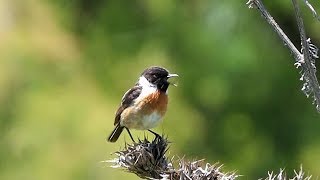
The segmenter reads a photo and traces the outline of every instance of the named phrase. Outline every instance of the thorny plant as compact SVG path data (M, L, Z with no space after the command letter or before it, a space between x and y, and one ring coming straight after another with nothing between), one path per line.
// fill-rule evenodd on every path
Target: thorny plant
M225 173L221 172L222 165L216 164L218 163L212 165L208 163L204 163L204 160L188 161L181 159L178 160L178 168L175 168L172 161L167 158L165 154L168 149L168 140L162 136L158 136L151 142L145 138L137 143L130 144L126 144L126 147L122 150L115 153L116 158L105 162L110 162L114 164L110 167L117 168L122 168L127 171L135 174L141 178L148 179L159 179L182 180L233 180L239 176L232 172Z
M279 174L275 174L272 172L268 172L268 177L264 179L259 179L262 180L311 180L311 177L313 176L305 176L305 174L302 169L302 167L301 167L299 172L295 171L294 172L295 176L292 178L287 178L286 173L285 175L284 169L280 169L280 170Z
M205 163L203 159L192 161L188 161L184 159L178 159L178 168L173 167L173 162L166 157L166 153L168 150L168 140L162 136L158 136L151 142L145 138L137 143L127 144L124 149L116 152L116 158L102 162L112 163L112 168L120 168L128 172L133 173L143 179L151 179L174 180L234 180L242 175L237 174L234 172L222 172L221 170L222 166L217 163L213 164ZM294 171L295 175L293 178L287 178L283 169L280 169L279 175L272 172L268 172L268 177L259 180L310 180L312 176L305 176L301 166L301 168L299 172Z
M318 49L315 45L311 43L311 39L307 38L304 27L303 20L301 16L300 8L298 4L297 0L292 0L293 5L301 40L301 52L296 48L288 37L283 31L270 14L266 9L263 4L261 0L248 0L247 5L251 8L257 8L261 14L266 20L273 28L284 42L290 50L294 56L295 60L294 66L300 69L300 73L301 75L300 80L303 81L303 85L301 89L307 97L313 97L313 104L315 104L317 110L320 114L320 87L317 79L316 72L315 59L319 59L318 53ZM307 6L312 12L315 18L320 21L320 18L315 10L308 0L304 0L304 2Z

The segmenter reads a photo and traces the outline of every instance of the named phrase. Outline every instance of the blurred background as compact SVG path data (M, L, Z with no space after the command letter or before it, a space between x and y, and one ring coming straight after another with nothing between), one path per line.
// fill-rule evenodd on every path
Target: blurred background
M80 0L1 0L0 5L0 170L0 179L7 180L28 179L32 180L131 179L140 179L136 176L116 169L108 168L109 164L100 162L113 158L112 153L124 147L124 141L131 141L127 133L123 133L117 143L106 143L106 138L113 129L114 114L125 91L135 83L142 70L152 65L164 66L172 72L180 75L177 88L170 87L169 108L163 123L154 131L167 134L172 142L168 156L184 157L191 160L205 158L207 162L224 164L224 171L236 170L238 174L245 175L239 179L256 179L268 176L266 171L277 171L283 167L290 173L302 164L307 174L312 174L316 178L320 176L320 118L314 107L301 91L302 84L299 80L299 70L295 69L293 57L274 32L256 10L247 8L246 1L191 0L183 1L163 0L159 1L143 0L98 0L94 1ZM275 1L264 4L295 44L299 46L299 34L296 27L291 1ZM317 46L320 46L320 23L313 18L311 12L301 3L307 32ZM134 137L153 136L145 132L133 131ZM320 13L320 2L313 1L316 10Z

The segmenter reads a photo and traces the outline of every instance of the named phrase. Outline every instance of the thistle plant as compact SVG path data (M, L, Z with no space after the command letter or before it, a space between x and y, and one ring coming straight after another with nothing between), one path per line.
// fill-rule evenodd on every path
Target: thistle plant
M232 180L236 179L240 175L236 175L235 172L222 172L221 170L222 166L217 163L213 164L206 163L202 160L188 161L184 159L177 160L178 167L175 168L173 165L173 160L168 158L165 153L168 151L168 145L169 143L166 137L160 136L156 136L154 140L150 142L147 138L140 140L136 143L131 144L127 144L123 150L115 152L116 158L105 162L114 163L111 167L116 168L121 168L127 171L135 174L141 178L146 179L159 179L182 180Z

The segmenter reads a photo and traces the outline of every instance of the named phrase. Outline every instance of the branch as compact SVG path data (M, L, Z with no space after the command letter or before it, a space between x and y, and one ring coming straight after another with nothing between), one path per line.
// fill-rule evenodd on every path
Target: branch
M311 40L307 39L302 18L299 6L296 0L292 0L292 1L294 8L297 22L300 34L302 47L302 51L304 58L304 62L306 62L302 64L303 74L302 78L303 77L305 81L305 83L304 87L307 88L307 96L309 92L314 94L314 101L316 105L317 110L320 112L320 88L316 75L316 69L314 59L318 57L316 52L315 57L310 51L309 42L311 45Z
M287 46L294 56L295 60L295 66L298 68L302 67L300 72L301 76L300 80L305 81L301 90L302 90L308 98L311 94L313 97L313 102L316 106L317 111L320 113L320 87L316 76L316 72L315 59L318 58L318 48L313 44L311 42L310 38L307 39L299 7L296 0L292 0L294 7L295 12L299 30L301 39L302 49L302 53L300 53L280 27L275 21L268 11L266 9L261 1L262 0L250 0L246 3L251 8L255 7L259 10L262 15L266 20L274 29Z
M301 54L297 48L296 48L292 42L288 37L283 31L270 14L266 9L263 4L260 0L249 0L246 4L251 8L256 7L260 12L265 19L274 29L282 40L284 41L285 45L287 45L289 49L292 53L293 54L296 61L300 61L303 58Z
M314 17L319 21L320 21L320 17L317 13L313 7L309 2L308 0L304 0L304 1L307 6L311 11Z

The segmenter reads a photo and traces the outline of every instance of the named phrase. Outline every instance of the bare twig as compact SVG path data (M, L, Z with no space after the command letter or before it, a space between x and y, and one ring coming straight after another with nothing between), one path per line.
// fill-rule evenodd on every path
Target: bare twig
M314 17L319 21L320 21L320 17L317 13L315 9L313 7L309 2L308 0L304 0L304 1L307 6L311 11Z
M306 90L311 93L309 94L313 93L314 98L314 102L319 113L320 111L320 88L316 75L316 70L314 60L315 56L310 53L310 48L311 40L307 39L304 27L304 25L299 6L297 0L292 0L293 5L300 34L301 41L302 47L302 51L304 58L304 63L301 64L302 68L302 79L303 77L305 81L304 86L304 88L310 88Z
M247 3L250 8L256 7L269 24L272 26L279 36L282 39L294 56L295 60L295 64L297 68L302 67L300 72L301 76L300 80L305 81L301 90L305 93L305 95L308 97L313 94L313 102L316 106L317 111L320 112L320 87L316 75L315 59L318 58L318 48L312 44L310 39L306 37L306 34L304 29L303 22L300 11L299 7L296 0L292 0L294 7L297 21L301 38L302 49L302 53L300 53L287 36L275 21L268 11L266 9L261 1L262 0L249 0Z
M301 54L297 48L296 48L292 42L288 37L283 31L270 14L266 9L263 4L260 0L250 0L247 2L247 6L248 4L250 9L251 8L255 7L260 11L262 15L271 26L272 26L279 36L284 42L292 53L293 54L296 61L300 61L303 58Z

